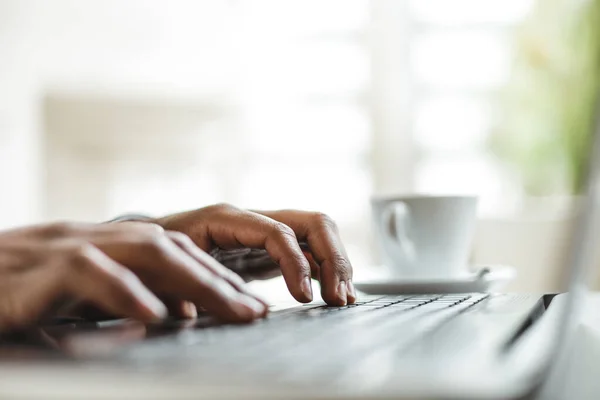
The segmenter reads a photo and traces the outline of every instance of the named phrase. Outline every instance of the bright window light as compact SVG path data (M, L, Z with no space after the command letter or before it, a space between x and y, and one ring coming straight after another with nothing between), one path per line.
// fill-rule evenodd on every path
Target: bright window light
M502 1L494 0L409 0L410 9L415 19L415 20L431 24L442 25L451 25L474 24L482 25L499 24L511 24L522 19L530 10L534 1L532 0L506 0Z
M412 68L417 79L420 83L431 86L454 88L464 88L487 89L496 87L508 81L510 69L510 49L506 37L497 33L487 33L479 31L450 32L437 30L416 37L412 46Z
M351 158L365 153L369 149L370 133L370 122L367 111L357 105L331 104L284 104L258 109L258 107L248 114L246 123L249 129L242 135L246 151L251 153L268 154L301 155L308 156L315 154L326 156L333 154L345 155Z
M429 97L416 106L415 117L415 140L422 149L434 152L457 152L474 149L483 145L491 128L492 120L492 113L491 106L482 99L463 95L439 95Z

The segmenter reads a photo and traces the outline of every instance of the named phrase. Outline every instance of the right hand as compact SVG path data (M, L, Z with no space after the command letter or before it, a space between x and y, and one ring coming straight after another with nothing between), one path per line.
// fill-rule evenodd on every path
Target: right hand
M125 222L110 224L87 224L59 223L36 226L0 232L0 333L31 326L48 313L57 301L67 299L81 300L92 304L110 315L129 317L146 322L164 318L169 310L159 298L174 300L203 308L217 318L228 322L247 322L265 316L268 310L264 302L248 291L243 280L201 250L183 233L166 231L154 224Z

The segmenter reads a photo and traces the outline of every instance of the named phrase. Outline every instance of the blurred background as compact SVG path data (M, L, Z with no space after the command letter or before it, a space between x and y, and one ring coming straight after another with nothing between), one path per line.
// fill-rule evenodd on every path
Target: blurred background
M509 290L560 290L560 267L580 191L594 100L600 81L600 0L308 0L200 1L168 0L0 0L0 228L55 219L101 221L130 211L155 215L222 202L259 209L296 208L324 211L337 220L359 277L379 262L370 224L369 197L375 193L474 193L481 197L478 229L473 248L472 263L504 263L516 266L520 275Z

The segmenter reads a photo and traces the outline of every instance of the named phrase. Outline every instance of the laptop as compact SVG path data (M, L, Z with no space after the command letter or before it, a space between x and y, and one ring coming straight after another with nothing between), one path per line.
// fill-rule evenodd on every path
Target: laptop
M111 321L99 323L67 324L46 328L39 333L45 344L51 343L54 351L15 350L17 359L36 361L0 363L0 396L59 398L239 398L357 399L474 398L480 399L551 398L559 394L561 371L581 303L585 297L586 267L592 263L598 223L598 191L600 187L600 115L598 111L588 177L587 192L575 228L565 269L570 275L569 293L556 295L467 293L451 294L407 294L380 296L360 296L356 304L342 307L331 307L318 303L274 310L267 319L248 325L221 325L205 315L193 320L168 320L161 323L145 325L132 321ZM547 384L551 375L553 388Z

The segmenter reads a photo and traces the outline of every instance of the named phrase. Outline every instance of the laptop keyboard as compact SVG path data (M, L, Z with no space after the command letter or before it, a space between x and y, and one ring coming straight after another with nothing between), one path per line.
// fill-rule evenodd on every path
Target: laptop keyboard
M439 327L448 320L462 313L485 299L489 295L479 294L467 295L431 295L409 296L392 296L365 298L355 304L342 307L329 307L324 305L316 307L306 306L306 310L294 311L287 315L275 316L270 323L279 327L281 339L289 343L295 340L306 342L308 337L313 346L318 346L337 338L338 343L350 344L348 339L355 332L361 331L365 340L352 340L353 348L361 347L362 343L371 348L376 347L378 343L386 343L388 336L393 336L393 341L398 344L402 341L407 341L412 337L422 335ZM397 328L408 324L412 327L403 334L398 334ZM347 334L339 335L342 328ZM362 330L368 327L368 332ZM302 331L297 330L301 325Z
M406 310L414 309L434 302L442 308L451 308L474 297L478 301L483 300L487 295L476 294L478 295L431 295L409 296L378 296L367 299L363 298L359 301L350 305L339 307L333 307L324 305L316 307L315 306L305 305L308 309L298 313L304 313L311 316L325 315L339 311L356 309L360 312L378 310L393 306L396 307L401 307Z
M342 323L356 324L369 321L376 323L381 323L383 319L394 320L403 319L404 317L413 318L423 315L435 313L439 317L444 316L448 317L461 312L485 299L489 295L479 294L470 294L466 295L430 295L408 296L391 296L363 298L355 304L339 307L332 307L324 305L316 306L305 305L303 310L292 310L289 314L275 315L270 320L281 321L281 325L285 326L289 324L294 325L301 321L314 321L314 326L320 326L333 319L338 320Z
M168 357L173 355L175 347L186 346L186 351L176 351L178 357L200 359L223 365L251 365L253 370L264 368L271 370L276 369L279 362L287 363L292 356L300 362L306 358L314 368L314 355L325 351L342 362L350 353L354 357L361 352L371 352L382 346L399 348L439 328L447 321L466 311L487 298L486 294L447 295L363 296L355 304L339 307L311 304L274 313L265 319L249 325L220 325L195 329L183 329L176 334L156 338L129 349L128 353L134 352L135 358L157 357L161 354Z
M451 365L464 370L463 362L486 354L495 355L521 323L539 298L535 296L471 293L463 294L361 296L355 304L339 307L330 307L323 304L309 304L272 312L267 318L245 325L217 325L209 319L179 321L173 320L146 326L147 340L121 347L117 354L113 353L109 361L131 366L141 371L156 372L164 379L199 382L226 387L233 385L254 385L259 382L287 387L313 385L360 388L379 387L398 383L395 376L407 376L429 368L435 370Z

